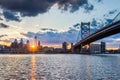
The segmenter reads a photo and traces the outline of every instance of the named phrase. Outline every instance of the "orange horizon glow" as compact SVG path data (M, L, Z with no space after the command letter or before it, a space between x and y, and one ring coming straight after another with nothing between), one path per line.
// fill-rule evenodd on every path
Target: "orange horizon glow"
M33 51L37 51L37 46L33 44L31 44L30 47L30 51L35 52Z
M69 45L71 44L67 45L67 49L71 49L71 45Z
M106 48L106 50L118 50L118 48Z
M57 48L62 48L61 44L46 44L41 46L45 47L43 46L45 46ZM37 45L33 44L30 44L29 49L31 51L36 51L37 49ZM10 47L11 43L12 42L6 42L0 41L0 45L4 45ZM117 46L116 48L113 48L109 46L105 49L108 50L118 50ZM67 49L71 49L71 45L69 44L67 47Z
M9 47L11 44L11 42L6 42L0 41L0 45L4 45Z

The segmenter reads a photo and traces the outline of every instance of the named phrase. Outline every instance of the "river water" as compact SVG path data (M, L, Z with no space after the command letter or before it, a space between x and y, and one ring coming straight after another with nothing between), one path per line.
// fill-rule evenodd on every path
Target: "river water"
M120 54L106 54L88 55L70 54L39 54L21 55L15 55L1 54L0 57L0 80L120 80Z

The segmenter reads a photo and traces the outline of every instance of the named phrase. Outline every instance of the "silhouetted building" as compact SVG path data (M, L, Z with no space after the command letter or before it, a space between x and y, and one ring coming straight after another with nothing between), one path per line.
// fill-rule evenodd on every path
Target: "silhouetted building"
M42 49L42 47L40 41L38 41L38 51L41 51Z
M33 44L38 47L37 38L37 36L35 36L34 39L34 43Z
M30 51L30 41L28 40L27 39L25 47L25 51L26 53Z
M105 42L101 42L101 53L105 53L106 51L106 43Z
M73 54L73 43L71 43L71 51Z
M22 37L19 44L19 48L23 48L24 46L23 40Z
M97 53L101 53L101 45L99 44L90 44L90 53L94 53L92 54Z
M105 53L106 51L106 46L105 42L101 42L100 44L90 44L90 53Z
M120 53L120 46L119 44L118 53Z
M12 44L11 42L11 48L18 48L18 42L16 38Z
M45 46L47 47L43 47L43 52L47 53L51 53L55 50L54 49L53 47L49 47Z
M55 48L54 51L56 53L63 53L63 49L61 48Z
M40 41L38 41L38 46L42 46L40 44Z
M67 50L67 42L63 42L62 47L63 51L66 52Z

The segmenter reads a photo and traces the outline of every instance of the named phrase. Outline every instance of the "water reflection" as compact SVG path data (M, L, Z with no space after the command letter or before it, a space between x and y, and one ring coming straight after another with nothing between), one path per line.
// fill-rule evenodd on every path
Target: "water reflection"
M85 60L86 66L86 71L87 75L86 76L86 80L91 80L90 70L90 66L91 62L89 61L91 61L89 57L88 56Z
M32 55L31 60L31 80L36 80L35 77L36 73L35 75L36 69L35 70L36 67L36 60L34 55Z
M34 54L32 55L0 55L0 80L116 80L120 79L120 69L119 71L120 65L120 54L116 55L117 54L111 55L108 54L104 55L85 55L67 54L69 55L61 54L56 54L47 55L43 54L39 55L34 55Z

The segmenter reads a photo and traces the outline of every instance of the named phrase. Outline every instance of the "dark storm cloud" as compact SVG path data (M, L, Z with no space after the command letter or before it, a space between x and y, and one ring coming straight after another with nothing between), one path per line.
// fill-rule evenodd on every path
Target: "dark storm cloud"
M0 23L0 28L8 28L9 26L3 23Z
M11 20L12 21L16 21L20 22L21 21L19 16L17 15L18 14L10 11L5 11L7 10L3 11L3 15L4 17L7 21Z
M70 10L70 12L73 12L79 9L80 7L85 9L87 11L93 10L94 6L87 1L89 0L0 0L0 4L1 8L2 8L6 10L10 10L16 12L20 12L21 16L35 16L39 14L40 12L41 14L46 12L55 4L57 4L58 8L64 10Z

